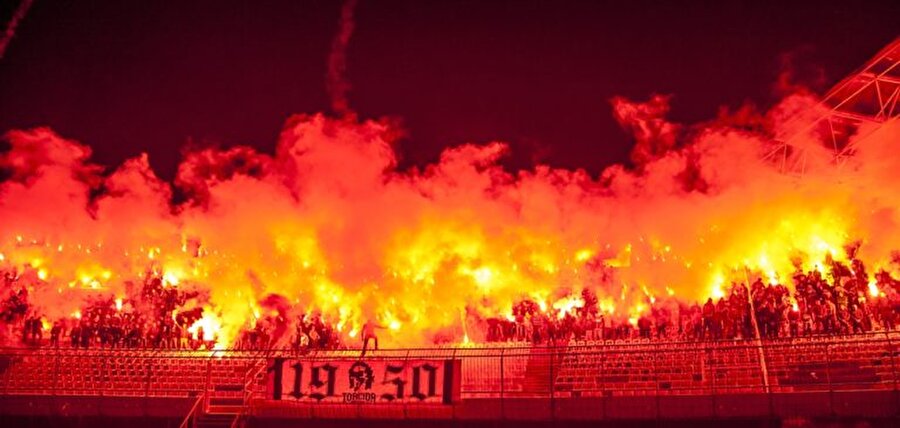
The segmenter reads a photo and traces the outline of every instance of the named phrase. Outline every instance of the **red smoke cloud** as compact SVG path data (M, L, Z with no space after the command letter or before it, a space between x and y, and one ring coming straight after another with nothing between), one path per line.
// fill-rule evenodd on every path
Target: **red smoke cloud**
M505 143L466 144L446 149L436 164L399 171L393 144L398 133L391 122L315 115L290 117L271 156L248 147L187 149L173 184L157 179L144 154L110 170L92 163L88 147L43 128L6 134L11 147L0 159L9 179L0 184L0 254L5 268L28 276L33 300L49 318L66 317L94 298L130 298L147 269L158 272L169 285L196 292L186 308L204 308L204 328L218 330L223 345L267 310L291 316L319 312L349 341L369 319L390 327L386 339L399 345L482 338L485 317L510 315L513 303L530 298L543 307L566 311L579 304L580 290L591 289L599 298L598 307L614 318L635 318L654 304L694 301L721 294L726 283L752 275L789 284L794 269L821 269L828 259L846 260L845 246L860 242L860 257L876 270L897 271L893 256L900 233L898 222L899 193L892 185L900 166L890 152L900 135L897 121L888 123L861 142L856 156L840 169L814 155L802 179L785 174L765 155L773 149L772 137L804 129L787 118L811 106L809 95L789 97L766 114L723 115L721 120L689 126L671 124L665 118L668 97L655 96L644 104L617 98L614 102L616 119L635 135L634 169L614 165L596 179L585 172L538 165L527 171L509 172L497 163L509 151ZM814 153L827 153L819 136L809 132L797 140Z
M640 167L663 156L675 146L678 126L666 121L665 116L669 110L670 96L654 95L646 103L636 103L621 97L616 97L612 100L614 117L624 129L628 130L635 138L636 143L631 153L631 159L634 164Z

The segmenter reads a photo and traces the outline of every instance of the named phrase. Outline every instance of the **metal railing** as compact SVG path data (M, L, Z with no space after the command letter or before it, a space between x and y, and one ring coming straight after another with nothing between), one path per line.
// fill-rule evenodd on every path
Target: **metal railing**
M571 342L564 346L498 345L483 347L393 349L378 351L364 358L400 361L412 359L451 359L461 361L460 397L464 400L499 399L503 407L509 399L544 398L555 401L571 398L632 396L654 397L676 395L772 394L798 392L834 392L858 390L898 390L897 351L895 345L900 333L875 334L757 341L684 342L662 341ZM281 357L317 361L359 359L359 350L327 351L304 355L287 350L252 351L98 350L0 348L0 395L65 395L159 397L199 397L215 385L228 384L242 386L236 394L248 401L267 397L260 373L267 357Z
M205 393L197 398L180 425L179 428L192 428L196 427L199 414L203 411L203 403L205 399Z

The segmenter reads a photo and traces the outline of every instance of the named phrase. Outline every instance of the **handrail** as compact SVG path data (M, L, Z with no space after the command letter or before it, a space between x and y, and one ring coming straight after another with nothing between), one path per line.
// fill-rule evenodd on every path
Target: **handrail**
M179 426L179 428L191 428L196 425L196 421L197 413L201 406L200 406L203 401L205 397L205 392L199 395L188 413L182 422Z
M702 347L682 346L669 342L655 342L588 345L576 343L551 347L502 348L497 352L471 347L461 351L437 347L417 358L460 360L464 374L460 392L465 399L486 395L506 400L517 393L523 375L522 358L534 354L546 355L550 361L550 389L524 392L548 398L561 399L583 393L595 396L608 391L612 383L625 383L616 389L645 396L666 395L678 390L689 394L713 395L730 394L737 388L771 394L793 391L792 385L803 385L822 392L847 391L859 384L857 389L897 389L899 368L893 350L900 333L888 332L875 337L868 335L838 336L777 341L765 340L763 350L772 378L768 390L759 378L760 362L752 355L760 350L752 341L701 342ZM0 395L33 394L76 395L81 394L98 395L98 391L89 387L89 370L84 375L70 371L73 365L85 364L105 373L134 363L147 366L131 377L122 373L102 382L103 390L100 396L132 395L140 391L139 396L183 396L186 388L160 389L153 382L170 383L171 364L184 361L190 369L198 390L205 390L203 404L211 397L209 385L216 382L218 375L210 370L212 359L205 355L188 356L155 350L151 354L115 349L88 353L33 349L26 351L4 353L14 362L0 378ZM235 354L219 351L216 356L249 362L243 381L243 405L238 420L254 409L250 403L260 389L255 383L268 358L276 357L301 358L316 361L357 360L358 354L327 352L312 356L286 356L273 351ZM862 384L847 380L844 361L869 367L869 355L880 360L873 379ZM677 376L655 374L668 366L671 361L704 377L692 379L684 370ZM824 376L809 378L798 364L806 362L826 365L826 369L810 368ZM577 371L590 370L587 383L571 379L583 375ZM781 383L786 370L794 376L797 383ZM376 359L404 359L404 355L377 355ZM655 375L641 380L639 370L652 370ZM610 372L621 380L606 380ZM207 364L197 365L188 361L203 361ZM237 378L229 377L234 384L240 382ZM646 382L665 382L654 385Z
M409 351L422 351L450 355L459 350L467 351L463 355L471 355L480 352L497 352L493 355L499 357L500 353L515 355L515 351L521 351L524 356L534 350L540 351L561 350L571 353L589 352L614 350L618 352L644 352L662 345L677 347L684 344L684 350L698 345L732 349L759 349L755 340L736 340L674 342L668 341L654 341L646 342L626 341L611 343L596 342L591 344L570 343L552 346L515 347L413 348L397 348L380 350L380 357L393 357L402 358ZM62 348L56 349L0 347L0 355L29 355L42 354L45 350L47 356L107 357L111 354L139 357L160 357L180 359L209 358L210 353L196 352L187 355L183 351L173 350L145 349L141 351L121 348L97 349L88 351ZM825 335L795 338L773 339L764 339L763 343L768 347L777 347L790 345L863 342L868 343L891 343L891 334L900 336L899 332L878 332L877 334ZM270 349L249 353L245 351L221 350L215 351L215 355L220 358L253 359L283 355L294 356L283 352L291 352L278 349ZM351 350L322 350L316 355L304 355L304 359L321 360L339 358L359 359Z
M256 365L250 368L247 373L248 379L245 381L244 386L242 399L243 405L240 411L235 416L230 427L233 428L237 428L249 407L253 392L253 385L255 382L256 376L266 367L266 360L262 357Z
M888 342L888 347L891 364L892 372L892 377L893 389L896 393L898 390L898 377L897 368L895 360L895 350L894 345L891 341L890 336L886 331L885 336Z
M159 353L180 358L189 358L212 355L248 358L254 358L262 354L294 354L293 347L277 347L251 350L234 348L211 350L172 349L147 347L125 348L106 348L96 347L87 349L66 347L55 348L24 346L0 346L0 355L5 351L53 351L78 353L80 355L106 355L111 351L126 353ZM529 342L503 342L507 345L491 342L474 346L455 344L451 346L438 345L431 347L418 346L410 347L379 348L380 355L403 354L407 351L420 351L451 352L456 350L473 351L489 351L545 349L566 348L594 348L598 346L605 346L607 341L595 341L581 345L574 341L562 343L533 344ZM656 338L647 343L635 338L614 340L613 345L617 347L645 347L656 344L682 345L747 343L750 348L755 339L688 340L680 338ZM879 330L861 333L843 334L818 333L796 337L783 337L762 340L768 344L788 343L799 340L814 340L825 341L845 339L859 340L871 337L875 341L888 341L884 336L892 332ZM341 348L319 350L320 353L351 353L361 351L356 347L345 347Z
M236 414L231 423L230 428L238 428L242 419L244 412L243 414L243 411L237 414Z

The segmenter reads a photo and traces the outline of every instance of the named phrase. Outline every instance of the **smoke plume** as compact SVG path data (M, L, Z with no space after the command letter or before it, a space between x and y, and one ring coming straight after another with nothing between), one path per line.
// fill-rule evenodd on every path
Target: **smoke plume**
M353 14L358 0L346 0L341 9L341 14L337 33L332 43L328 58L328 68L326 85L330 98L332 111L339 116L346 117L353 114L347 98L347 94L351 86L345 75L346 71L346 56L347 48L355 26Z
M33 0L21 0L7 25L2 37L0 37L0 59L2 59L8 46L15 34L16 29L27 13L33 2Z
M0 264L32 279L34 300L48 317L66 317L87 301L105 296L127 298L149 268L184 290L197 290L226 343L276 301L278 312L320 313L350 341L367 319L391 326L385 339L396 344L430 343L439 340L479 339L479 322L491 316L509 316L513 303L528 298L548 307L565 308L583 288L597 293L600 307L612 317L631 318L664 300L690 303L719 293L732 280L745 280L748 274L788 284L795 269L820 269L828 259L845 259L845 246L860 242L859 255L874 269L898 270L892 256L900 235L900 194L893 185L900 163L891 153L900 136L898 122L890 122L861 142L856 156L840 170L828 163L812 164L802 179L785 175L764 156L771 148L770 138L786 123L779 115L807 101L790 96L760 119L754 117L753 128L766 124L764 132L749 131L732 117L693 126L689 139L674 144L677 127L668 125L657 113L666 111L665 98L653 98L650 107L622 99L617 117L652 147L637 170L615 165L596 178L583 171L539 165L526 171L508 172L498 162L509 150L505 143L464 144L446 149L436 164L398 171L392 138L397 135L390 122L334 119L322 115L296 116L287 120L273 156L248 147L187 150L173 185L158 179L144 154L108 171L90 160L90 148L43 128L7 133L11 149L0 156L0 164L10 178L0 185ZM188 196L185 201L172 203L175 189ZM685 185L685 174L704 188Z

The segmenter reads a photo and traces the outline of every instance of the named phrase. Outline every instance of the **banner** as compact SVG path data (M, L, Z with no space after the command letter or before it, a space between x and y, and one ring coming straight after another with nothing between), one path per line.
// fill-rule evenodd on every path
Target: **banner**
M267 374L267 399L311 403L375 404L380 403L420 403L449 404L459 399L460 371L460 360L324 360L273 358L268 361Z

